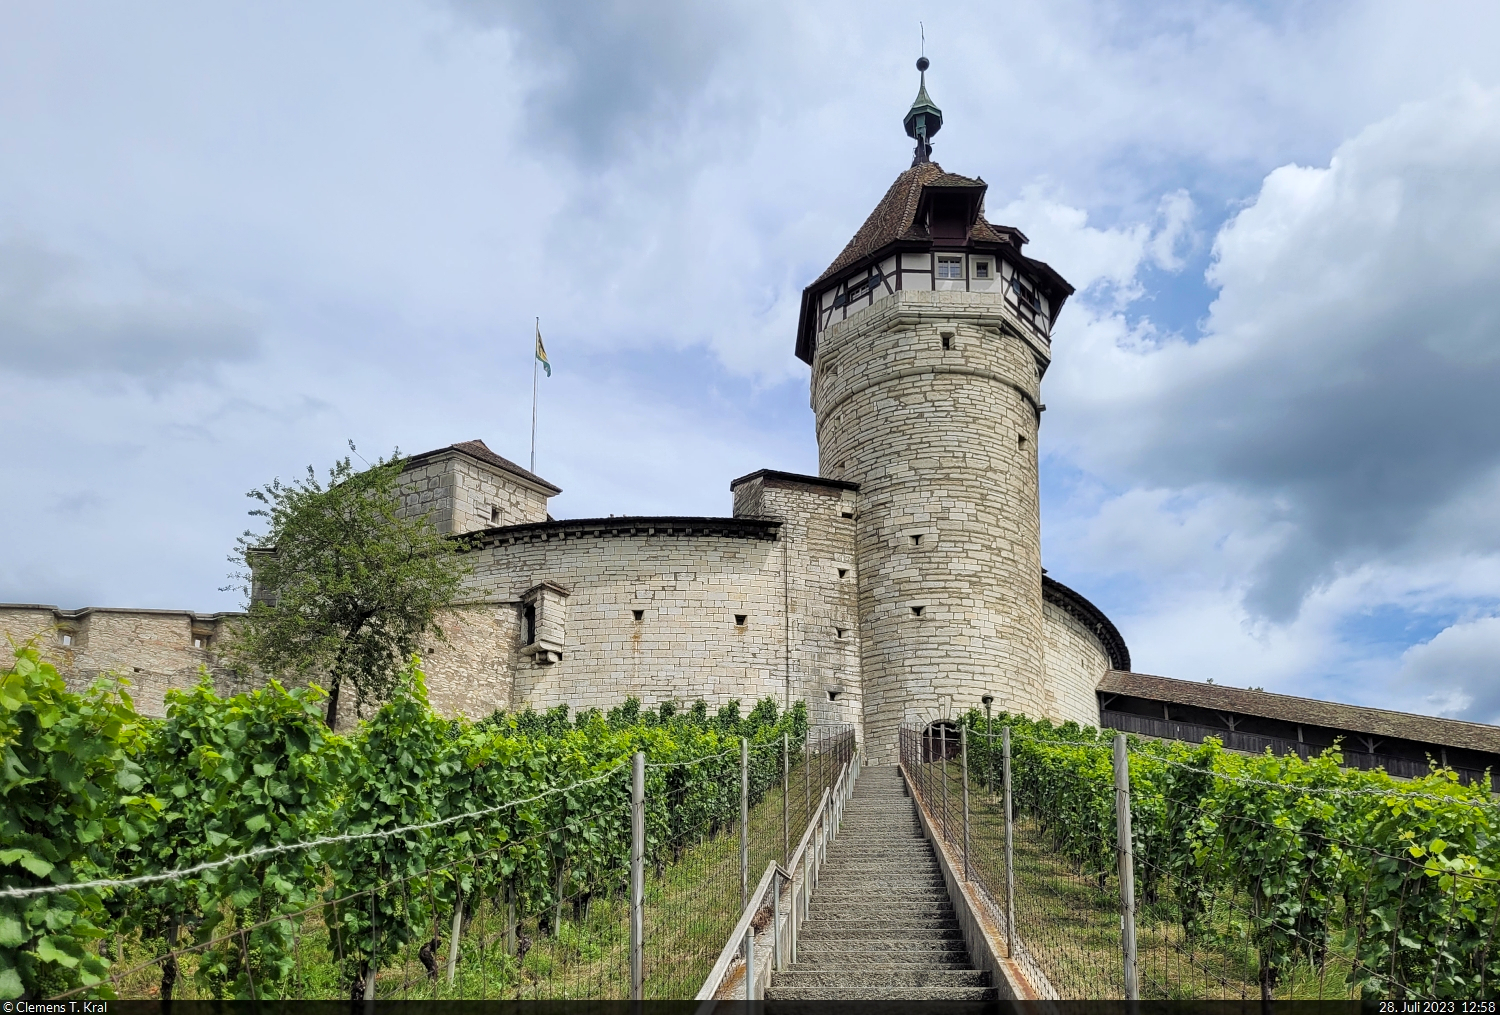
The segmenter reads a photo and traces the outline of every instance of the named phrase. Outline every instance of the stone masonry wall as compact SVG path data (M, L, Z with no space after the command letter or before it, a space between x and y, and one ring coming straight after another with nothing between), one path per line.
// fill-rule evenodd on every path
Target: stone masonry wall
M426 663L434 704L446 711L480 716L498 707L547 709L563 702L575 709L614 706L631 694L651 706L672 698L689 704L700 697L714 706L737 697L748 707L764 695L785 702L786 625L784 620L783 549L777 541L704 535L589 535L564 539L543 537L476 550L467 590L473 627L484 632L478 643L465 640L459 647L435 645ZM546 666L520 654L522 595L544 581L569 589L561 660Z
M1000 707L1036 716L1052 713L1045 689L1036 444L1040 371L1048 351L1025 338L1000 296L978 293L901 291L829 328L820 336L811 381L811 404L816 416L821 474L860 484L856 533L865 725L871 759L894 760L897 726L904 721L929 721L977 706L990 693Z
M401 476L407 491L403 496L403 510L409 513L429 513L436 528L446 534L466 533L491 527L546 521L548 495L501 470L482 464L459 452L449 451L411 465ZM498 508L498 519L492 510Z
M214 649L234 615L193 613L180 611L93 608L69 612L52 607L0 605L0 636L8 635L18 642L36 638L43 657L54 663L72 691L85 691L99 676L118 675L129 681L127 689L141 715L164 717L166 690L193 688L200 678L201 667L209 667L219 694L233 694L243 689L230 672L219 665Z
M1108 655L1096 636L1071 614L1050 602L1044 602L1045 666L1047 716L1063 720L1071 719L1084 725L1097 726L1099 722L1097 687L1111 666Z
M788 670L793 699L802 698L808 702L810 719L816 723L854 723L861 737L863 716L860 671L857 578L853 543L855 491L845 486L762 472L734 484L734 512L739 517L770 517L783 521L779 540L790 579L786 598L790 652Z

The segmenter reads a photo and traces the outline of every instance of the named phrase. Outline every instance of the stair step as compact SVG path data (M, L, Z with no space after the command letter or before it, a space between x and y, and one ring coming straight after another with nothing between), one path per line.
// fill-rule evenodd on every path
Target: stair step
M808 921L799 933L799 942L825 940L896 939L907 940L917 938L962 940L962 931L956 920L938 921L905 920L901 921L817 921L827 927L827 931L813 925L815 921Z
M796 967L774 974L773 984L778 987L837 987L873 990L909 988L956 987L989 987L989 973L980 970L966 969L899 970L880 971L863 969L847 972L824 970L801 970Z
M896 972L932 970L970 970L972 966L966 953L900 953L888 951L857 953L841 953L830 955L808 955L800 952L794 970L824 971L871 970L878 972Z
M867 939L855 941L836 939L811 940L799 937L798 948L799 957L847 954L869 954L882 951L917 952L926 953L965 952L965 943L960 939L933 939L922 937L897 940Z
M862 987L844 989L829 987L780 987L772 986L767 988L765 995L767 1000L840 1000L851 1001L874 1000L924 1001L939 1000L986 1001L999 1000L999 991L991 987L939 988L899 988L878 990Z

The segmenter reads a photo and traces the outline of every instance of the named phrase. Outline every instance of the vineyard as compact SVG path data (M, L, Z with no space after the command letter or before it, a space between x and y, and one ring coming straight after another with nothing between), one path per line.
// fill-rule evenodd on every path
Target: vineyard
M756 863L783 854L792 821L804 819L834 775L833 748L847 754L853 734L808 729L804 705L781 714L769 698L742 716L739 706L643 709L633 699L608 712L499 713L481 721L442 718L428 707L422 673L413 660L392 697L356 733L332 735L322 721L321 690L270 687L224 700L205 684L169 695L165 720L136 715L123 680L71 694L52 666L24 647L0 679L0 794L0 997L629 997L626 897L630 847L630 758L645 754L646 980L651 996L691 996L723 945L743 903L741 840ZM749 824L741 836L741 738L748 741Z
M1127 997L1123 931L1130 925L1139 997L1166 999L1474 999L1500 996L1500 812L1485 789L1461 785L1457 774L1437 768L1422 778L1397 781L1383 772L1342 769L1336 749L1314 759L1233 754L1214 741L1199 745L1128 737L1127 757L1133 908L1122 904L1112 732L970 712L941 744L916 727L905 732L906 765L951 843L966 842L971 875L1013 918L1013 955L1062 999ZM1004 728L1010 731L1011 850L1006 849ZM973 811L957 818L966 773Z

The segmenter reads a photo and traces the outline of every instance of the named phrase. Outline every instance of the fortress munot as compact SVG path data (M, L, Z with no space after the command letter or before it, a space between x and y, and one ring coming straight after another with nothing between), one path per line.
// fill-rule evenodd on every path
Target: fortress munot
M815 721L853 721L877 758L890 755L901 721L937 720L992 700L994 708L1096 724L1096 689L1108 671L1130 669L1127 647L1111 622L1082 596L1044 576L1040 556L1037 437L1052 326L1072 289L1054 270L1023 254L1024 234L984 219L984 181L946 172L928 156L942 116L925 91L925 80L905 123L917 153L845 248L803 296L795 353L810 366L820 477L764 470L732 481L733 515L720 518L657 517L551 520L546 505L559 489L471 440L409 459L410 509L429 513L442 532L477 535L463 607L444 623L448 643L435 645L425 661L434 706L475 716L500 708L612 705L633 694L645 701L807 700ZM0 606L0 625L18 637L41 632L66 673L80 685L100 672L121 671L134 680L141 709L159 712L166 688L192 685L233 614Z
M468 536L470 573L460 604L442 622L447 638L423 654L433 706L477 717L499 709L613 706L632 694L651 706L666 701L806 700L814 722L853 722L872 762L891 762L901 722L937 723L979 706L1177 739L1218 736L1234 750L1310 753L1341 742L1347 763L1414 776L1436 761L1500 788L1500 728L1134 673L1124 640L1109 619L1082 596L1045 575L1040 557L1037 439L1054 322L1073 289L1052 268L1025 255L1023 233L985 220L983 180L951 174L930 160L931 140L943 121L924 84L904 121L916 155L832 264L804 290L794 351L809 367L820 476L764 470L732 480L730 516L552 519L547 504L560 489L472 440L413 456L406 462L406 510L427 516L443 533ZM224 693L240 689L216 655L236 614L0 604L0 634L37 639L75 689L108 672L128 676L140 712L162 715L166 690L191 687L207 665ZM353 719L351 695L340 706L340 725Z

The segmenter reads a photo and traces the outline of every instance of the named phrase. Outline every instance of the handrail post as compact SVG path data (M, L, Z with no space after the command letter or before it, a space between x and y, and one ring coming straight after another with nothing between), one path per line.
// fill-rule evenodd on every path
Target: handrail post
M746 929L744 947L746 968L745 979L745 1001L754 1001L754 926Z
M645 752L636 752L633 758L631 790L631 813L630 898L631 1000L643 999L643 917L645 818L644 811L644 781Z
M740 737L740 838L741 910L748 904L748 882L749 868L748 823L749 809L748 805L749 785L748 760L749 752L748 738Z
M970 796L967 739L967 723L960 726L960 732L963 786L963 859L964 881L970 880L970 866L969 862L970 842Z
M1006 898L1006 939L1007 957L1014 957L1015 927L1015 891L1013 837L1013 821L1011 775L1011 728L1007 724L1003 729L1002 762L1005 852Z
M779 869L772 879L772 905L773 969L778 971L783 968L781 937L781 918L780 895L781 874Z
M1117 818L1117 855L1121 902L1121 926L1126 1000L1139 1000L1137 969L1132 831L1130 805L1130 785L1126 734L1120 733L1114 737L1115 802Z

